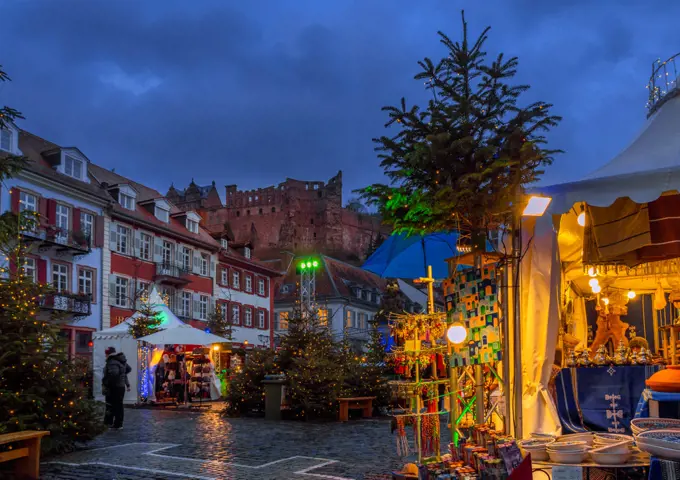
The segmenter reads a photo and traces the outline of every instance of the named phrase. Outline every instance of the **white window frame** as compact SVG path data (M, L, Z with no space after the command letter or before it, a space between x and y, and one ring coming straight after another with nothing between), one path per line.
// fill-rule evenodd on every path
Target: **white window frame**
M266 291L265 290L265 279L259 278L258 281L258 294L262 296L265 296Z
M239 326L241 322L240 321L240 305L238 304L232 304L231 307L231 324L234 325Z
M131 239L131 229L123 225L117 224L116 227L116 252L126 255L130 255L131 245L130 241Z
M247 327L252 327L253 323L252 308L246 306L245 308L244 315L244 326Z
M198 234L199 232L199 223L194 220L187 218L186 222L187 226L187 230L188 230L193 233Z
M94 299L95 277L95 272L88 268L79 268L78 275L78 294L89 294L91 299ZM89 290L81 288L81 283L86 286L89 282Z
M92 239L94 230L94 215L90 213L81 211L80 216L80 228L82 233L86 235L89 238L90 244Z
M245 247L244 250L244 254L245 258L250 259L251 259L251 251L250 247Z
M71 208L68 206L57 202L56 209L56 220L55 218L56 226L63 231L68 231L70 227L71 222L70 218L71 214Z
M154 214L156 218L165 223L169 223L169 217L170 211L166 209L162 208L157 205L156 205L154 209Z
M240 272L237 270L232 270L232 288L240 289Z
M222 268L221 271L221 284L227 286L229 285L229 275L228 268Z
M161 263L164 265L170 265L174 262L172 260L173 258L173 243L166 240L163 240L161 248ZM167 254L167 259L166 257Z
M289 328L289 321L290 317L289 312L285 311L281 312L278 312L277 315L278 319L277 324L277 329L281 331L287 331Z
M198 301L199 301L198 311L198 315L199 320L207 320L208 314L208 308L210 300L209 296L203 295L199 295Z
M258 328L263 329L265 328L265 311L263 310L258 310Z
M180 299L181 303L181 315L190 319L192 310L191 308L192 296L191 292L187 291L182 291Z
M64 172L66 175L79 180L83 180L83 168L84 162L81 160L69 154L65 154L64 163Z
M125 209L134 211L135 209L135 197L122 192L119 192L119 204Z
M10 152L12 151L13 135L13 131L6 128L0 128L0 150Z
M245 291L248 293L252 293L253 291L252 279L252 275L246 274L245 277Z
M328 309L322 309L321 307L318 311L317 316L319 325L324 326L328 326Z
M36 195L20 190L19 195L19 211L22 212L26 211L33 212L38 212L38 198Z
M140 233L140 250L139 254L141 259L149 261L152 260L153 254L153 239L151 235L144 233Z
M210 259L208 254L203 253L199 255L201 259L200 271L200 275L205 276L209 276L210 274Z
M226 239L221 239L221 246L223 249L227 249L228 247L228 240Z
M31 257L26 257L23 268L23 272L25 277L30 278L33 283L37 283L37 262L35 258Z
M119 276L115 276L114 287L114 292L113 304L118 307L125 308L129 308L130 299L128 298L129 292L130 279L126 277Z
M68 292L69 288L69 266L61 263L52 263L51 275L52 285L55 290L59 293L63 293Z
M186 269L187 271L191 271L192 251L188 247L184 246L180 246L177 248L181 248L180 259L181 257L181 262L180 267Z

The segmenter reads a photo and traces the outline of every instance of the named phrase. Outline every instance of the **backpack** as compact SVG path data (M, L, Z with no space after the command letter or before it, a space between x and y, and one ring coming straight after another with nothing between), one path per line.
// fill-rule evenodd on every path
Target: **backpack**
M114 365L114 362L107 362L104 371L104 376L102 380L102 384L106 387L110 388L115 386L117 382L120 375L120 369L118 365Z

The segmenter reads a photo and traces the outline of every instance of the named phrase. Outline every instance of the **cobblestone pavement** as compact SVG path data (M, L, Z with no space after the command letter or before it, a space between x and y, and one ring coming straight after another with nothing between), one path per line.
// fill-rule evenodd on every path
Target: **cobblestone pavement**
M353 420L347 423L309 423L286 421L277 422L247 418L227 419L215 411L199 413L141 409L127 409L124 430L106 432L82 449L72 453L46 459L41 467L41 480L159 480L194 479L198 480L233 479L284 480L289 479L370 480L400 467L403 463L396 455L396 438L390 432L390 421L384 418Z

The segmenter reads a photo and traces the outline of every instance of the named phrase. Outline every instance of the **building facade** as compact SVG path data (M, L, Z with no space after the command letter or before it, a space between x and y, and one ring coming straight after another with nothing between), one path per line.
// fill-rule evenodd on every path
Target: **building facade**
M339 340L346 336L355 349L363 350L370 338L370 325L381 306L381 299L386 286L385 280L372 273L350 264L324 255L317 255L319 266L315 274L315 303L318 308L319 323L327 325L333 334L334 339ZM285 262L286 275L277 284L275 300L275 323L274 327L275 345L288 329L288 321L300 296L299 276L297 272L297 265L302 257L290 255L280 261Z
M68 340L70 357L90 354L91 333L104 327L103 318L106 300L102 283L103 263L106 248L104 234L107 222L106 213L110 202L105 193L88 173L89 159L75 147L61 147L11 125L1 132L4 141L0 144L0 152L26 156L29 162L27 168L4 182L0 197L3 211L37 213L37 224L22 231L22 239L30 249L23 269L35 282L51 284L55 292L41 299L39 318L48 319L55 311L65 316L67 321L61 330Z
M362 213L343 207L342 188L342 172L326 182L288 179L277 186L241 191L234 185L226 186L224 204L221 200L215 185L199 186L192 182L185 190L179 190L171 186L167 194L167 198L183 210L194 210L200 213L208 229L215 234L227 232L236 240L242 242L251 242L261 258L271 258L286 250L301 254L320 253L336 258L355 263L362 261L373 241L380 235L389 234L377 216Z

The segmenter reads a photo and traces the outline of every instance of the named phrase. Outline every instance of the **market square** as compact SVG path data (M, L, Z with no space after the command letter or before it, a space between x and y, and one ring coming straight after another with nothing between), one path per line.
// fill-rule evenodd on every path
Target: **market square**
M504 480L660 480L680 478L680 59L675 3L659 11L633 1L534 5L524 0L464 6L450 1L296 2L93 2L34 0L0 3L4 43L0 63L0 476L13 480L153 479Z

